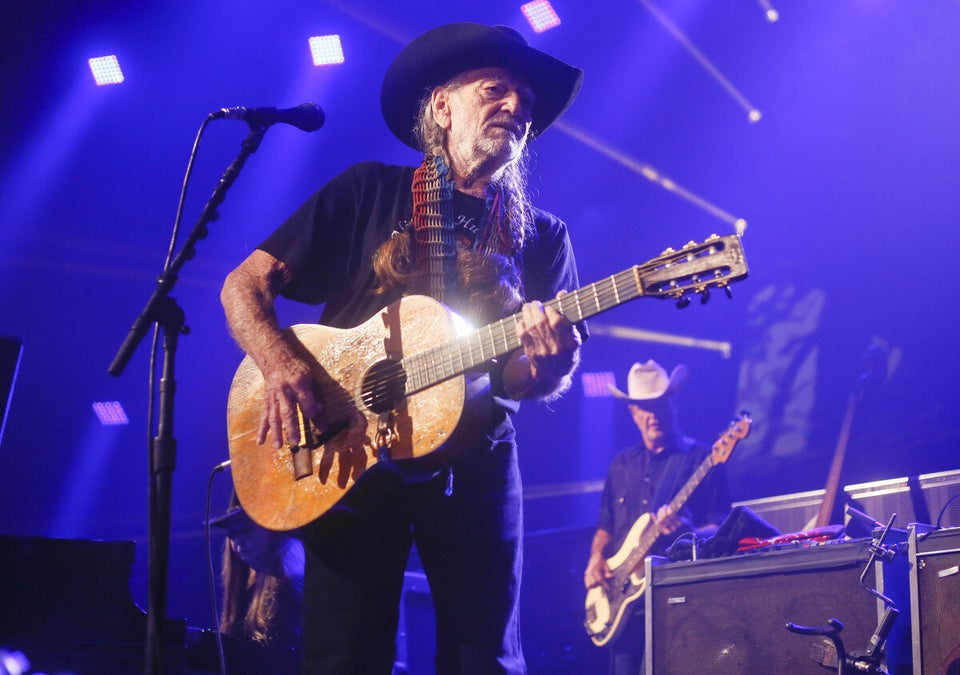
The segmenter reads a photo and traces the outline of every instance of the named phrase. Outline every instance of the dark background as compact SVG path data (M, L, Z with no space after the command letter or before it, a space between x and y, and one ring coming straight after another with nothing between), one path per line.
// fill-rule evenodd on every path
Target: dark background
M534 201L569 222L583 282L591 282L690 241L732 232L734 218L748 222L743 241L752 273L732 294L678 311L670 301L642 299L596 318L593 322L731 343L729 359L713 350L595 334L584 348L582 372L611 372L622 389L631 363L654 358L669 369L686 362L693 373L683 397L682 423L691 435L713 440L744 405L751 405L758 434L729 460L736 499L748 499L823 488L850 392L859 380L867 345L881 345L896 369L856 410L842 482L848 484L958 469L958 369L955 252L960 241L960 119L960 4L955 0L803 0L779 4L780 21L767 22L761 2L695 0L555 2L563 24L539 35L528 28L517 3L268 2L185 1L156 3L8 0L0 5L4 58L0 110L0 335L23 339L24 351L0 456L0 533L137 541L133 594L141 603L146 589L148 335L120 378L106 370L151 292L169 246L179 193L194 136L207 113L231 105L287 107L314 100L326 110L327 124L315 134L275 125L245 167L173 291L192 331L179 342L174 436L179 441L173 492L169 613L199 627L210 625L203 523L209 471L227 457L224 401L241 355L228 334L217 294L224 275L314 190L351 162L370 159L413 164L419 159L389 134L379 112L380 77L403 43L437 24L465 20L513 25L535 45L587 71L581 97L556 126L533 144ZM636 436L624 407L609 398L586 398L579 381L565 398L549 405L526 403L518 417L530 532L590 526L608 459ZM203 137L183 217L182 242L248 131L240 121L212 123ZM347 55L344 65L320 68L311 65L307 37L339 33ZM86 59L116 53L127 77L121 86L95 88ZM131 423L101 427L90 406L97 401L120 401ZM786 387L782 356L800 345L807 356L801 386ZM655 170L714 209L709 209L643 176L643 167ZM283 304L284 323L314 321L320 309ZM213 510L226 508L229 482L225 473L213 480ZM786 417L796 423L792 443L774 444ZM716 71L704 67L664 21L679 30ZM758 123L748 121L746 100L763 114ZM740 376L745 370L767 374L749 383ZM788 327L807 326L798 342ZM758 304L769 293L780 303Z

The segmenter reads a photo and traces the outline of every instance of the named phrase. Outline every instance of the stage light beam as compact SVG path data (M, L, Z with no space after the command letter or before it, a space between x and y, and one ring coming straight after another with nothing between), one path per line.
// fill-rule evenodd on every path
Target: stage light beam
M637 0L688 52L701 66L747 113L749 123L757 123L762 117L761 112L750 102L739 91L719 70L689 39L669 18L648 0Z
M635 173L658 185L663 189L683 199L713 216L731 225L738 235L743 235L747 226L747 220L738 218L683 187L671 179L663 175L653 166L642 163L591 135L560 119L552 127Z
M757 0L761 7L764 11L767 21L774 24L779 18L779 12L774 8L772 6L768 0Z

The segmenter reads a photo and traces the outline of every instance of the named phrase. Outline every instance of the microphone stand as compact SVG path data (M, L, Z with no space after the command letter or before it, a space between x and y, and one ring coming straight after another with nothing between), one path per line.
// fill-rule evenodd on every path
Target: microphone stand
M194 257L196 243L208 235L207 224L218 219L217 207L223 202L226 192L236 179L248 157L258 149L268 125L251 126L249 134L242 143L240 153L225 171L180 252L161 273L156 288L130 330L107 371L114 376L120 376L151 323L156 324L163 333L163 367L159 390L159 418L156 435L152 440L149 450L149 515L148 603L144 671L148 675L163 673L163 627L166 614L167 580L169 552L172 476L176 459L176 440L173 435L175 380L175 356L179 335L188 333L184 312L169 294L177 280L179 271L186 261Z

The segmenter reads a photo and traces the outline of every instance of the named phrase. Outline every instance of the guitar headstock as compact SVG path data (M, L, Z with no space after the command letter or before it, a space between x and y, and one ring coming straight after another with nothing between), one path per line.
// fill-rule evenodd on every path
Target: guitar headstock
M726 462L734 448L739 441L747 437L750 431L752 420L749 413L743 412L739 419L731 423L730 427L722 434L713 445L711 454L714 465Z
M669 248L660 255L639 266L639 279L643 295L675 299L679 307L684 307L690 303L689 297L691 293L699 295L702 303L708 301L710 288L722 288L729 295L729 285L747 276L748 270L739 235L732 234L724 236L712 235L700 244L691 241L678 250Z

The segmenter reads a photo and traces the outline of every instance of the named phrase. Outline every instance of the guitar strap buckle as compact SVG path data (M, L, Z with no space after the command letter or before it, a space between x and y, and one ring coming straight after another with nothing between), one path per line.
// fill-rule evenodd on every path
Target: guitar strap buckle
M381 460L389 459L389 450L394 438L394 426L393 411L391 410L379 414L375 440L377 447L378 458Z

